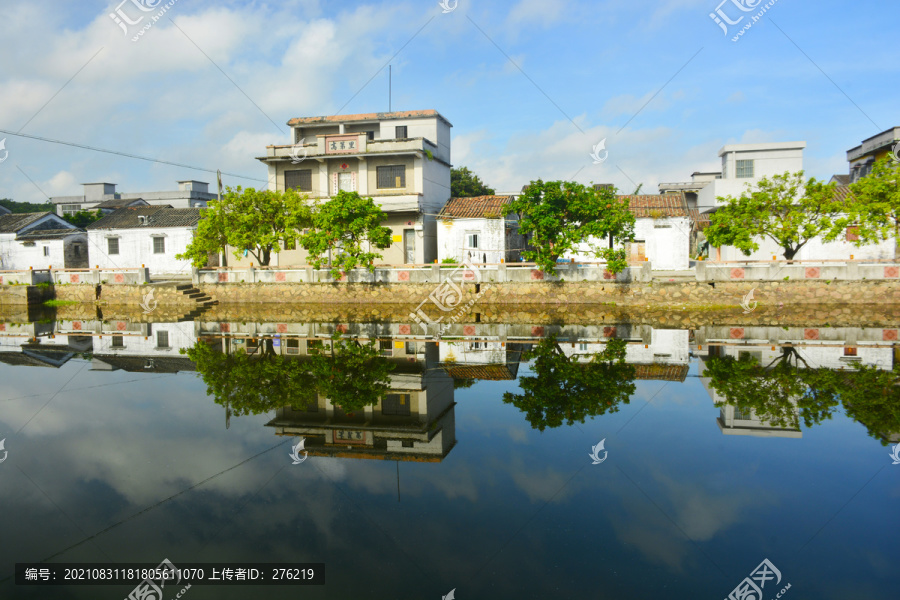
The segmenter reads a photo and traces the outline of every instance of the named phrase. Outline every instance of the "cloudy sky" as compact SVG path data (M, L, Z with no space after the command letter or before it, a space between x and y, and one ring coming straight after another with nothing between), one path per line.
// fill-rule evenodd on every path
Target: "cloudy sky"
M0 128L6 151L0 150L0 196L39 203L47 196L81 194L80 182L114 181L122 192L173 189L178 179L215 180L211 172L149 162L19 136L15 133L108 149L245 177L225 176L226 185L264 186L265 167L255 159L267 144L290 142L286 121L294 117L388 110L388 63L393 66L393 110L436 109L453 122L452 163L469 166L499 190L513 190L536 178L615 183L621 190L655 191L659 181L687 181L692 171L716 169L718 148L727 143L806 140L806 173L823 179L847 171L845 151L875 133L900 124L896 100L900 86L892 30L875 25L896 21L900 7L862 0L848 12L846 2L778 0L734 43L731 37L766 5L759 0L727 0L719 9L731 20L747 15L726 34L710 17L719 0L516 0L461 0L446 14L436 0L331 3L308 0L270 2L176 0L160 19L150 19L167 5L159 0L2 2L0 74ZM594 165L590 149L605 138L609 159ZM109 15L118 8L130 21L144 20L125 31ZM144 13L135 6L142 1L156 9ZM153 25L133 41L142 26Z

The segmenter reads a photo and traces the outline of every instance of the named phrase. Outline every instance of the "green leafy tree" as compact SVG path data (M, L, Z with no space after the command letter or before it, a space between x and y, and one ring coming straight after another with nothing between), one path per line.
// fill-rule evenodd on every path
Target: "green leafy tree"
M521 252L525 259L534 262L545 272L555 274L557 259L577 247L587 247L589 253L595 257L605 259L609 271L618 273L628 266L624 248L614 247L633 238L635 218L629 209L627 200L617 198L615 187L596 188L573 182L535 180L530 183L525 191L511 203L504 206L504 214L515 213L519 216L521 233L530 237L529 242L530 249Z
M201 210L201 219L192 241L183 254L177 255L178 259L190 259L195 266L206 266L209 255L224 251L226 245L234 248L234 257L240 257L245 250L254 257L260 266L269 266L272 253L277 253L283 245L295 245L301 235L300 231L311 224L311 211L306 197L293 190L280 191L245 189L239 186L235 188L228 188L221 200L210 201L206 209Z
M181 351L195 363L198 371L207 387L207 394L213 397L215 402L225 407L236 416L266 413L286 405L304 406L317 400L315 382L308 365L296 359L289 359L275 353L271 340L266 340L258 353L250 354L241 349L232 354L224 354L199 341L192 347Z
M475 174L466 167L451 168L451 197L474 197L495 194L495 190L489 187Z
M71 215L67 215L64 219L70 223L79 227L84 227L104 217L103 213L99 208L95 211L81 210Z
M315 207L312 216L312 229L299 237L301 245L309 252L311 264L318 268L328 263L330 258L331 273L334 278L340 277L342 273L361 266L373 271L375 260L381 258L382 254L370 251L372 247L384 249L391 245L391 229L380 224L388 217L374 202L373 198L362 198L357 192L339 191L333 198Z
M355 340L345 340L340 338L340 334L334 334L330 349L314 349L310 366L317 383L317 390L346 413L362 410L366 406L375 405L390 389L390 373L396 366L382 356L375 340L367 344L362 344Z
M848 207L835 199L835 184L826 184L813 178L804 183L802 171L761 178L755 189L748 183L746 191L738 198L731 196L717 198L724 203L710 217L710 225L704 232L711 246L719 247L728 245L737 247L746 256L759 249L758 238L769 238L782 248L785 259L791 260L801 248L814 238L821 236L833 240L837 234L835 223Z
M51 212L56 213L56 205L50 202L40 204L24 202L17 202L7 198L0 199L0 205L8 209L14 214L41 212Z
M522 355L525 360L535 360L532 369L534 376L521 376L519 383L522 394L506 392L502 401L513 405L524 412L531 426L542 431L547 427L556 428L564 423L571 425L576 422L584 423L586 418L616 412L620 404L628 404L634 391L635 368L625 362L626 341L614 339L609 341L603 351L593 355L590 362L582 363L575 357L567 357L559 347L555 335L542 340L533 348Z
M900 244L900 162L887 158L875 162L869 175L849 185L854 200L849 207L847 219L839 225L857 224L858 239L854 242L857 246L868 243L874 243L893 238L896 244Z

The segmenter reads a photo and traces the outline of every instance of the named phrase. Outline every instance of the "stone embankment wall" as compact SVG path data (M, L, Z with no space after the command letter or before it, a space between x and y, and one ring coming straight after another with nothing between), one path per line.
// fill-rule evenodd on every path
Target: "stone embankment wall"
M819 280L782 282L721 281L713 282L688 281L636 283L566 282L502 283L460 284L463 291L460 308L475 298L478 306L513 304L519 305L608 304L645 307L678 305L712 307L737 306L751 290L754 294L747 301L749 306L792 306L806 304L900 304L900 280L831 281ZM436 284L375 284L353 283L313 284L201 284L198 288L222 304L273 304L280 303L303 304L393 304L409 306L412 311L424 300L422 308L429 314L441 310L427 298L440 287ZM446 305L455 304L451 298L445 297Z
M63 301L73 301L81 303L99 304L101 306L132 306L140 310L141 304L148 300L151 306L192 309L197 306L195 302L180 291L176 289L175 285L133 285L129 284L107 285L72 285L55 285L55 299ZM152 289L153 297L148 299L147 295Z

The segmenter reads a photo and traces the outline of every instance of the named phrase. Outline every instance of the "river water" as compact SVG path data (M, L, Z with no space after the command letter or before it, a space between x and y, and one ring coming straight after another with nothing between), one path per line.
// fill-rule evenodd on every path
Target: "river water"
M127 598L135 586L15 585L16 563L277 563L325 563L321 586L191 585L182 598L495 598L756 598L756 586L765 598L897 598L896 538L900 527L900 467L890 456L900 440L900 394L895 373L897 329L888 323L841 324L774 321L670 328L638 322L485 322L476 318L438 339L405 322L335 319L295 322L248 317L151 322L137 318L0 317L0 529L0 598ZM165 600L182 590L168 585Z

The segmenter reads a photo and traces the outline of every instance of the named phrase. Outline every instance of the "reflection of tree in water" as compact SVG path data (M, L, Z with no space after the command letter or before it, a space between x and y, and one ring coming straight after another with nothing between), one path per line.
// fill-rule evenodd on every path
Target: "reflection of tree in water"
M204 342L197 342L193 347L183 351L193 361L207 386L207 394L214 397L215 402L227 407L235 416L266 413L286 405L305 406L316 402L319 393L348 413L376 403L389 389L389 372L395 367L379 354L374 342L364 345L357 342L335 339L330 349L314 349L311 357L307 360L285 357L275 352L272 340L265 340L257 353L249 354L242 348L231 354L218 352Z
M339 406L347 413L362 409L366 406L375 405L390 389L390 372L396 367L382 356L374 340L364 345L355 340L343 340L335 336L330 349L315 349L310 365L319 393L330 399L333 404Z
M504 393L503 401L514 405L526 414L526 418L533 428L540 429L560 427L564 422L569 426L576 422L585 423L585 418L618 411L619 403L627 403L635 390L635 368L625 362L626 341L613 339L609 341L603 351L594 354L589 362L578 362L577 357L567 357L559 347L555 335L543 340L522 356L526 360L534 360L532 371L535 376L522 376L519 381L522 394Z
M747 354L737 359L731 356L708 358L705 376L710 377L710 387L723 396L726 401L717 403L733 405L742 412L752 409L760 420L775 426L799 428L800 418L808 428L832 417L834 408L842 403L847 415L866 427L870 435L887 445L889 436L900 432L900 370L886 371L871 365L854 365L853 370L836 370L824 368L810 368L795 348L783 348L782 354L766 365L760 364L757 359Z

